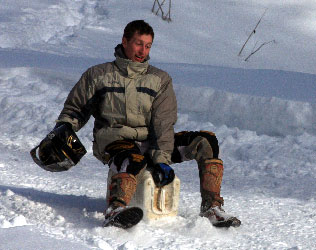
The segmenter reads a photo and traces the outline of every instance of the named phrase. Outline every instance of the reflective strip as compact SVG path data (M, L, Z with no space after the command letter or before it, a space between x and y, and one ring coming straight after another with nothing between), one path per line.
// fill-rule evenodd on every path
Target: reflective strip
M145 93L153 97L156 97L157 96L157 92L155 90L145 87L138 87L136 88L138 92Z
M102 89L98 91L99 96L100 95L104 95L105 93L112 92L121 93L125 93L125 88L123 87L103 87ZM145 87L136 87L138 93L139 92L144 93L149 95L153 97L155 97L157 96L157 92L155 90Z
M125 88L123 87L103 87L102 89L98 91L98 95L102 95L101 96L109 92L124 93L125 93Z

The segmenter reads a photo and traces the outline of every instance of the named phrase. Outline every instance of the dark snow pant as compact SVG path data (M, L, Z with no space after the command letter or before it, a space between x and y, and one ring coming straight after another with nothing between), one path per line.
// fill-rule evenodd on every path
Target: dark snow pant
M184 161L194 160L195 159L198 163L203 162L208 159L217 159L219 155L219 150L218 141L214 133L207 131L183 131L175 134L175 141L171 159L173 163L180 163ZM110 156L109 166L114 173L128 173L135 176L148 164L150 164L146 156L146 152L148 148L148 141L142 141L142 142L130 140L118 140L108 145L105 150Z

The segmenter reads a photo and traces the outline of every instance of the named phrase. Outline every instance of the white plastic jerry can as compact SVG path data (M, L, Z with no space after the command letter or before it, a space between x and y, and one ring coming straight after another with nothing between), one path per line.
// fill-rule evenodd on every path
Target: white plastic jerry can
M177 215L178 211L179 200L180 192L180 180L176 175L173 182L163 187L156 187L153 179L151 173L147 170L145 170L137 176L137 181L138 183L136 191L129 205L130 206L136 206L142 208L144 215L143 220L156 220L162 218L169 217L173 217ZM113 175L113 171L109 169L108 180L108 189L110 182L111 176ZM107 194L107 199L109 194L109 188Z

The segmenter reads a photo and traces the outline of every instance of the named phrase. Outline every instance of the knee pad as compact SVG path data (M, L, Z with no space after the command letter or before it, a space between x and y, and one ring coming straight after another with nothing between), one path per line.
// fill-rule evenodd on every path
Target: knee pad
M213 158L218 158L219 154L219 148L218 141L214 133L207 131L183 131L175 134L175 137L174 150L172 154L172 162L177 163L181 162L181 156L177 148L180 146L186 146L190 145L195 138L199 136L206 138L210 145L212 149L213 153Z
M115 141L108 145L105 149L106 152L110 154L110 158L109 165L110 167L113 163L114 164L117 172L125 172L131 174L135 176L146 166L146 158L141 154L140 150L135 142L130 140L118 140L120 141ZM127 159L127 165L123 168L122 169L123 161L124 163Z
M214 133L207 131L199 131L197 136L201 136L206 138L211 146L213 151L213 158L218 158L219 156L219 146L217 138L215 134L216 133Z

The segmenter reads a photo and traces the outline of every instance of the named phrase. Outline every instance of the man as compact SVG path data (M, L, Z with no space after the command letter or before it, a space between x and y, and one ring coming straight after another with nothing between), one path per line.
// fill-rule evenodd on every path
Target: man
M218 157L219 151L218 144L215 134L206 131L174 133L174 125L177 119L177 104L171 77L165 72L148 64L150 50L154 39L154 33L152 27L142 20L137 20L130 23L125 27L122 42L115 49L115 61L94 66L88 69L71 91L58 118L56 128L63 126L77 131L85 125L92 114L95 118L94 131L93 153L101 161L112 169L115 174L111 179L109 205L105 213L105 226L112 225L127 228L137 224L142 217L142 209L134 207L130 208L128 206L137 186L137 175L147 166L153 167L153 176L157 185L162 186L169 184L174 178L174 173L169 164L195 159L198 164L201 183L200 187L202 199L200 215L209 219L214 226L239 226L240 222L237 218L227 215L222 208L223 200L220 193L223 171L222 161Z

